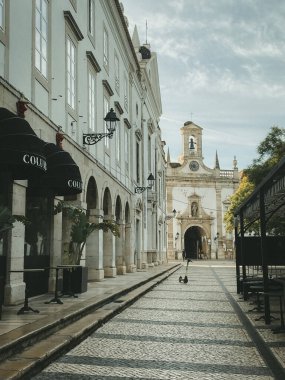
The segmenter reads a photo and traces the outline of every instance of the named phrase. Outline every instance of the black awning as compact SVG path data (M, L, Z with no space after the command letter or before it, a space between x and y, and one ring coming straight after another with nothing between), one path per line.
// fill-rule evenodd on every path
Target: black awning
M29 185L31 193L35 195L57 195L61 196L78 194L82 192L82 181L80 172L78 167L68 152L61 149L56 145L52 143L45 143L44 150L47 160L47 174L38 179L30 181Z
M14 180L31 179L43 174L47 171L47 167L46 158L44 152L44 148L45 142L38 137L25 119L21 118L4 108L0 108L0 172L9 172Z

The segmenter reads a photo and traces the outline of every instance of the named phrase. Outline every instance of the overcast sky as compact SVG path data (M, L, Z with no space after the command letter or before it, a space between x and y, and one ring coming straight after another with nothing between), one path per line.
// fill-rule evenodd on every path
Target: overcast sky
M122 0L129 23L129 30L132 37L134 25L137 25L141 43L146 42L146 19L148 24L147 41L158 55L159 72L163 112L160 123L163 138L169 148L172 161L176 161L181 152L181 140L180 129L186 121L192 121L203 128L203 152L205 165L214 167L216 149L218 152L221 169L231 169L234 155L237 157L239 170L247 167L257 155L256 148L268 133L271 126L275 125L284 128L285 124L285 0Z

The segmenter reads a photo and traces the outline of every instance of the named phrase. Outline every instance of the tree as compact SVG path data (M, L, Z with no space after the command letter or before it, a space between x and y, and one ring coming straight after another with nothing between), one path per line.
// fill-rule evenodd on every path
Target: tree
M273 126L268 134L262 142L258 145L257 150L259 157L253 160L253 162L248 168L244 170L245 173L248 177L249 181L257 185L261 182L264 177L268 174L274 165L276 165L285 154L285 129L277 126Z
M263 141L261 141L257 148L258 158L254 159L251 165L243 171L241 182L237 190L230 198L230 204L229 208L225 214L224 220L226 225L226 231L231 232L234 227L234 212L237 207L251 194L254 189L280 160L280 159L284 157L285 151L285 129L277 126L272 126L268 134Z
M242 175L241 181L238 188L234 194L230 197L230 205L226 213L225 212L224 220L227 232L232 232L234 228L234 212L237 207L251 194L254 189L254 184L249 181L248 177L244 174Z

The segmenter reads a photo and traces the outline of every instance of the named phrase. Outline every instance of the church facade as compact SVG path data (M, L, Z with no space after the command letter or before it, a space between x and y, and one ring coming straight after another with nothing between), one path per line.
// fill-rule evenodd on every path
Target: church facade
M182 141L182 153L178 162L170 162L169 152L167 158L167 173L166 177L167 207L168 213L167 217L168 239L167 255L169 260L180 259L184 249L187 257L195 259L221 259L233 257L233 233L227 233L223 222L225 213L229 205L229 198L238 187L240 178L236 159L233 160L233 168L229 170L220 169L218 156L216 152L215 168L211 169L204 164L202 150L202 128L191 121L187 121L181 129Z

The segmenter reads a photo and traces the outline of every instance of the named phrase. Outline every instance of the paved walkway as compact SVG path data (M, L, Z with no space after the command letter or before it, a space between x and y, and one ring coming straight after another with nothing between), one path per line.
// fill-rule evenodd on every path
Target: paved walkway
M131 273L113 278L107 278L100 282L89 283L87 292L78 295L78 298L68 297L61 298L64 304L45 304L53 298L53 294L47 294L29 299L29 306L40 312L38 313L29 312L22 315L16 315L23 305L3 307L2 320L0 320L0 380L31 379L30 374L39 367L41 368L58 353L75 344L111 317L168 276L172 271L176 271L181 263L174 262Z
M285 379L285 334L274 335L270 330L271 326L265 326L263 321L254 321L258 314L248 313L249 303L242 301L236 293L235 274L235 266L229 262L200 261L192 263L188 271L189 280L187 284L177 282L179 275L185 276L186 267L182 267L134 303L96 331L79 345L56 361L35 377L34 380L77 380L86 380L153 379L188 380L192 379L245 380Z
M182 267L177 267L177 262L157 267L144 271L108 279L98 283L89 284L88 291L77 298L63 298L64 305L44 304L53 297L49 295L32 298L31 307L41 310L39 314L30 313L18 316L17 311L21 306L4 308L3 318L0 322L0 353L5 354L12 342L23 346L23 340L31 335L30 346L0 364L0 380L31 379L34 374L48 362L54 363L36 376L35 380L65 379L70 380L168 379L172 380L207 379L248 380L285 379L285 334L273 334L270 330L273 326L265 326L263 321L254 321L259 314L247 312L253 307L236 295L235 272L235 263L228 261L204 261L190 262L188 284L178 283L178 277L185 274L185 262ZM63 327L59 324L74 318L75 314L83 312L82 316L70 326ZM72 344L75 348L56 362L57 352L64 350ZM54 324L57 326L52 336L44 337L44 329ZM78 346L78 339L93 334ZM277 317L279 308L277 304L272 313ZM89 309L97 303L97 310ZM276 327L281 321L274 321ZM39 335L41 340L37 341Z
M148 270L142 270L134 273L130 273L112 278L106 278L99 282L92 282L88 283L88 291L82 294L78 294L78 298L68 297L59 297L63 304L58 304L54 303L48 304L44 303L54 298L54 294L45 294L40 296L34 297L29 300L29 305L34 309L39 311L39 313L35 313L31 312L19 315L17 313L23 305L3 307L2 319L0 321L0 349L3 342L3 335L17 330L19 333L22 329L24 335L27 330L27 326L31 326L47 317L62 312L62 315L71 308L73 310L82 308L87 301L91 300L97 302L109 296L111 296L125 289L131 288L140 283L151 280L154 277L178 265L180 263L174 262L167 264L148 268Z

